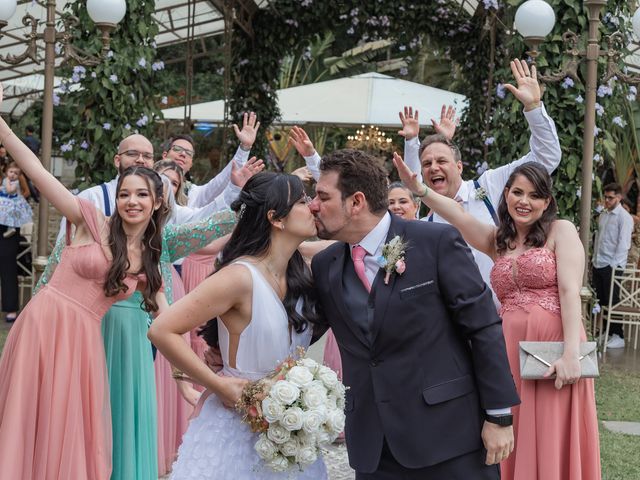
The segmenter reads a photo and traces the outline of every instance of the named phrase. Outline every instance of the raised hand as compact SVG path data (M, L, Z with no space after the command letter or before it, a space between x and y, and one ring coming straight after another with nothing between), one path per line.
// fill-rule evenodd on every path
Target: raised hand
M415 194L419 194L423 193L424 187L417 179L417 174L411 171L402 158L397 152L394 152L393 157L393 163L398 172L400 179L403 183L411 192Z
M402 125L402 129L398 131L399 135L405 138L406 141L410 140L418 136L420 128L419 121L419 114L418 110L413 111L413 108L410 106L404 106L404 112L399 112L399 117Z
M313 144L309 138L305 130L300 127L295 126L290 129L289 135L289 141L294 147L298 152L301 156L306 157L312 156L316 151Z
M231 175L230 173L232 183L242 189L246 183L251 177L265 168L264 161L253 156L243 166L239 168L233 160Z
M301 167L291 172L291 174L299 177L303 183L309 184L313 181L313 177L310 171L307 167Z
M255 141L260 124L254 112L246 113L243 114L243 122L242 131L235 123L233 126L234 131L243 148L247 150L251 149Z
M518 87L511 84L504 84L505 88L510 92L523 104L525 111L529 111L539 107L541 98L541 91L540 86L537 80L537 74L535 65L530 68L525 60L514 59L510 63L511 70Z
M456 116L455 108L451 105L447 106L443 105L441 109L441 113L440 122L438 123L435 119L431 119L432 124L436 132L445 136L447 139L452 140L454 136L458 123Z

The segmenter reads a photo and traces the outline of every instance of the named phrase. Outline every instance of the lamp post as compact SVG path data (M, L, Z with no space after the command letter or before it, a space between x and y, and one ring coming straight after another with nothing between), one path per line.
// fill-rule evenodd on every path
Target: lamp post
M71 30L79 24L78 19L70 15L63 19L64 30L59 33L56 29L56 0L46 0L46 18L45 27L42 33L38 33L38 20L27 13L22 20L23 25L31 27L30 33L25 36L26 49L21 55L0 56L0 62L15 65L19 64L28 58L39 64L40 60L37 53L39 39L44 40L44 76L43 113L41 135L41 162L47 170L51 169L53 121L53 101L55 58L55 42L61 43L64 49L63 60L70 60L83 65L97 65L101 58L86 56L74 48L71 42ZM89 15L102 32L103 56L109 49L110 33L122 19L126 11L126 0L87 0L87 7ZM41 197L39 207L37 257L34 261L36 268L43 269L46 264L48 252L48 201ZM2 0L0 7L0 30L6 26L16 10L17 0Z
M625 74L619 70L617 63L621 53L617 46L624 38L618 31L608 38L608 49L604 51L600 50L599 31L601 9L606 5L607 0L585 0L584 4L588 11L588 28L587 47L584 52L579 49L579 36L570 30L563 34L563 39L569 47L565 52L571 57L560 72L549 75L537 75L540 82L556 82L568 77L580 82L577 74L579 63L583 57L586 61L585 106L583 141L582 178L580 205L580 238L585 250L585 269L583 273L583 286L580 293L583 304L583 318L588 318L587 304L592 296L588 281L589 264L588 260L591 229L592 177L596 119L595 109L598 74L598 59L602 54L608 57L607 73L603 77L604 83L616 75L620 81L630 84L640 84L640 78ZM551 31L555 22L555 14L549 4L542 0L528 0L517 9L515 20L515 28L524 37L524 41L531 49L528 53L534 62L538 55L538 46ZM634 13L633 22L634 31L640 36L640 9Z

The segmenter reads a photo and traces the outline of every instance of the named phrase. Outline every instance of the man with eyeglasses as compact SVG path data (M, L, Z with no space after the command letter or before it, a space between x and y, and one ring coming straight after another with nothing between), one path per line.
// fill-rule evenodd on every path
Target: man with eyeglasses
M188 206L195 208L209 204L225 190L229 184L231 177L234 168L242 167L246 162L255 139L260 125L254 112L243 114L243 124L241 130L237 125L233 125L234 131L240 143L232 161L217 175L204 185L197 185L190 182L185 182L185 193L188 199ZM195 145L191 136L182 134L171 137L165 144L162 158L175 161L183 170L186 177L192 168L195 152Z
M519 159L495 169L485 170L477 180L462 180L463 165L460 151L452 140L457 127L451 106L447 112L443 106L440 125L432 120L437 133L426 137L420 143L418 113L407 107L400 117L403 129L398 133L405 138L405 160L413 172L431 188L441 194L457 200L464 209L485 223L498 225L497 211L507 179L517 166L528 161L534 161L542 165L550 174L556 169L561 159L561 152L559 140L553 120L549 117L541 100L541 92L536 75L535 66L530 69L525 61L513 60L510 67L518 87L508 84L503 85L523 104L524 114L530 129L530 152ZM486 283L490 286L490 272L494 262L483 253L471 248L475 260ZM448 223L435 213L430 213L422 221Z
M621 205L622 195L622 190L619 184L611 183L604 186L604 209L601 213L598 220L598 228L592 261L592 275L593 285L600 303L605 305L609 303L612 275L620 273L626 266L634 225L632 216ZM609 337L607 341L607 349L624 348L625 344L623 328L622 324L612 322L609 328ZM612 304L619 303L619 290L615 287L611 299Z

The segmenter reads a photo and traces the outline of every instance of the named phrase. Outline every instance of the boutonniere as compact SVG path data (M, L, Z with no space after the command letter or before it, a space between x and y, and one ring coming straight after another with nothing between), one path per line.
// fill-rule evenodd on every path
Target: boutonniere
M388 284L391 274L396 273L401 276L406 269L406 265L404 259L406 244L400 236L396 235L387 243L382 246L382 254L378 257L377 262L378 265L385 270L386 274L384 280L385 285Z
M475 189L475 196L476 200L484 201L488 198L488 194L484 187L480 187Z

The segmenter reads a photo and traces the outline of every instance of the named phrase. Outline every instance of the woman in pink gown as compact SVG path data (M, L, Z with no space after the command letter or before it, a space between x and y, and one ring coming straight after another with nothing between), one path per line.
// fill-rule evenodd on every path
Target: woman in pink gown
M579 344L587 339L581 317L580 291L585 255L575 228L570 222L557 219L557 207L552 194L551 178L543 167L533 162L524 163L515 169L505 185L505 192L498 209L500 227L482 223L462 209L454 199L440 195L419 182L397 154L394 161L401 178L426 204L459 230L470 245L492 257L495 263L491 275L492 285L500 302L504 333L511 369L521 400L521 406L512 408L515 449L510 456L500 458L502 479L511 480L597 480L601 478L598 429L593 379L580 379ZM520 379L518 348L520 341L564 341L564 354L545 372L549 379L533 381Z
M56 480L107 480L111 473L111 422L104 348L100 328L101 318L113 303L127 298L137 289L142 290L146 309L158 310L158 302L164 305L158 266L160 248L145 250L144 245L161 246L160 228L153 234L149 224L163 225L164 213L162 205L162 183L157 174L146 168L131 167L123 172L118 183L117 211L109 222L90 202L75 197L46 170L32 152L13 133L0 118L0 139L8 151L41 192L77 228L73 242L69 237L59 265L49 283L32 298L18 318L9 335L0 362L0 466L2 478Z

